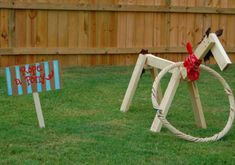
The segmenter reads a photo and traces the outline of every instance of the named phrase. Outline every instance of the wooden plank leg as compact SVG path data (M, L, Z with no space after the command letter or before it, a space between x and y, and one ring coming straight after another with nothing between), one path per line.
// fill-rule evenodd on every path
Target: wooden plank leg
M204 115L202 108L201 102L200 100L200 96L198 90L198 88L196 82L188 82L188 87L191 98L194 114L197 127L206 129L207 127Z
M157 90L157 100L159 104L162 100L163 96L161 86L161 84L159 84L159 86ZM154 83L156 76L157 78L158 73L158 69L153 67L154 68L150 69L151 76L153 80Z
M132 76L130 81L126 92L120 109L123 112L125 112L129 110L129 107L133 98L134 94L138 84L142 71L146 62L147 57L144 55L140 54L136 63Z
M167 115L168 111L173 99L180 82L181 76L180 70L179 69L175 69L173 73L169 83L162 100L160 104L160 108L165 116ZM154 119L154 120L150 129L150 131L155 132L160 132L161 128L162 128L162 124L160 120L158 118L157 113Z
M43 116L40 102L39 95L39 94L35 92L36 93L33 93L34 102L35 104L36 112L38 120L39 126L41 128L45 128L45 125Z

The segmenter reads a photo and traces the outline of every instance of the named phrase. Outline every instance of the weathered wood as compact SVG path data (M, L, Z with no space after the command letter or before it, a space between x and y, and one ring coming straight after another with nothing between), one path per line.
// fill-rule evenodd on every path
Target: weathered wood
M143 46L146 47L153 47L153 41L152 37L154 34L154 13L150 13L146 12L144 15L144 41L143 39L144 43ZM147 6L154 6L154 4L155 0L144 0L144 5Z
M86 11L107 11L128 12L157 12L178 13L192 13L223 14L235 14L235 9L233 8L228 8L208 7L196 7L174 6L164 6L142 5L109 5L101 4L103 5L98 4L94 5L88 4L80 4L58 3L38 3L16 2L10 2L8 3L4 2L0 2L0 8L7 9L28 9L49 10L65 10Z
M8 47L9 42L8 41L9 39L8 32L9 34L8 21L12 21L7 17L9 17L8 14L9 11L5 9L3 10L1 10L0 13L0 18L1 16L0 21L1 19L0 30L1 34L0 39L1 47Z
M67 47L68 45L68 13L65 11L61 12L59 12L58 15L58 46L61 47Z
M58 46L58 11L49 11L48 14L48 40L47 38L48 42L48 47L54 47ZM77 38L79 36L73 36Z
M15 47L15 10L9 10L8 25L8 30L9 28L8 32L9 30L8 43L9 47ZM2 24L2 21L1 22Z
M26 32L27 34L26 25L26 11L24 10L18 10L16 11L15 12L15 47L19 48L23 48L26 47ZM16 56L15 59L16 63L20 64L25 63L26 63L26 56Z
M0 48L0 55L9 56L14 55L18 56L27 55L91 55L102 54L106 55L125 54L138 54L138 52L142 49L140 48L77 48L57 47L37 47L39 48L33 47L22 48L24 47L20 48ZM168 48L157 47L153 48L149 48L149 50L153 53L169 54L182 53L187 53L185 49L186 48ZM230 47L232 48L224 48L226 49L228 53L235 53L235 47ZM54 43L50 42L47 44L56 44L56 42ZM169 60L165 60L168 61L169 63Z
M42 47L38 48L32 47L28 47L26 48L1 48L0 50L0 54L7 55L23 55L30 54L28 55L47 54L68 54L66 55L71 54L138 54L142 48L141 47L137 48L78 48L56 47ZM186 52L185 48L168 48L160 47L154 47L156 48L151 48L147 49L149 50L154 53L154 52L161 53L175 53L177 52L186 53Z
M38 11L37 16L37 26L36 30L37 28L36 35L36 46L39 47L46 47L48 44L48 28L51 28L49 27L48 26L48 12L46 11Z
M139 12L141 13L135 13L135 27L138 27L136 28L135 29L135 35L134 46L137 47L145 46L145 29L149 29L145 27L149 27L149 25L145 25L145 13ZM138 0L135 2L139 5L144 5L145 1L146 0ZM148 39L150 39L149 37Z
M211 24L213 32L220 28L224 28L224 34L219 38L227 53L231 53L231 59L235 59L234 56L235 49L233 33L234 29L232 20L235 18L235 14L221 14L216 11L224 9L232 11L234 7L233 3L227 0L215 5L210 5L205 1L188 1L184 0L168 1L163 0L159 1L153 0L102 0L98 1L92 0L87 1L83 0L56 1L40 0L35 1L29 0L6 0L0 2L2 19L1 20L1 46L0 51L2 64L7 65L25 63L24 61L31 62L54 59L58 59L62 60L64 66L78 66L104 65L129 65L135 63L138 53L142 48L146 49L160 57L173 61L183 61L186 54L186 50L183 44L190 39L191 44L195 47L200 40L206 28ZM215 60L212 57L209 62L214 64ZM8 22L4 21L8 16ZM6 26L8 26L8 30L4 30ZM22 50L14 47L22 47ZM200 11L204 8L206 12ZM214 13L207 13L214 10ZM1 48L11 48L6 50ZM197 8L197 12L193 13ZM226 9L228 7L232 8Z

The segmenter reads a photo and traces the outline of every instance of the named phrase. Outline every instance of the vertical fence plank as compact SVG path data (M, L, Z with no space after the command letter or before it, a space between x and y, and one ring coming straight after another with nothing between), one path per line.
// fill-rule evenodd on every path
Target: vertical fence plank
M144 34L144 46L148 48L153 46L153 37L152 37L154 33L154 28L153 30L154 25L153 16L154 18L153 13L146 13L145 16L144 21L145 25L144 32L145 36ZM145 0L145 3L144 4L149 6L153 6L154 4L154 0Z
M28 47L36 47L37 31L37 11L35 10L27 10L26 17L26 45Z
M126 41L127 29L126 25L127 27L127 16L125 12L118 12L117 15L118 15L117 22L117 48L125 48L126 46ZM124 65L125 64L125 60L122 59L124 59L123 56L119 56L116 58L116 62L120 64L120 65ZM123 0L117 0L117 4L122 5L123 5L127 2Z
M135 38L135 14L132 12L127 12L127 26L126 43L126 47L128 48L132 48L134 44ZM125 61L127 65L130 64L135 63L136 58L135 60L134 56L130 55L127 55L126 60L127 61ZM128 0L127 3L131 8L131 4L132 5L136 4L136 0Z
M1 36L0 42L0 46L1 48L5 48L8 47L12 40L11 39L11 28L9 27L8 26L9 21L12 21L9 19L13 17L9 16L10 12L10 11L5 9L1 9L0 12L0 38ZM10 58L6 56L0 56L0 68L3 67L8 66L9 64L9 60Z
M78 43L78 38L77 40L78 32L78 15L76 11L68 11L68 46L66 47L72 48L77 47ZM68 60L68 61L67 65L70 66L76 66L78 64L78 60L77 55L69 55L66 60ZM76 3L76 0L70 0L70 3Z
M227 16L223 14L221 14L219 19L220 21L220 28L224 29L223 35L220 37L220 40L223 46L226 46L227 44L226 40L227 38L227 29L226 27L227 23L228 19L227 21ZM223 8L227 8L227 6L228 0L222 0L224 1L220 1L220 7Z
M170 16L169 38L169 47L181 47L182 45L183 44L179 43L178 38L178 32L179 28L178 25L179 17L177 13L171 13ZM169 54L167 55L169 60L176 61L178 60L178 55L176 54ZM172 0L170 6L177 6L179 5L179 1L177 0L173 1Z
M210 14L204 14L203 17L203 32L204 32L210 27L211 27L212 20L210 19L212 19ZM212 1L205 1L204 4L204 6L208 6L207 7L212 5L212 2L211 4Z
M80 11L78 13L78 44L78 48L85 48L89 47L89 33L88 27L89 21L89 16L88 12ZM89 64L89 60L90 58L91 57L82 55L78 57L78 65L83 66L88 66ZM84 4L90 4L94 1L80 0L79 3Z
M26 47L35 47L36 45L36 29L37 21L36 23L37 11L35 10L27 10L26 13ZM34 62L35 60L35 56L31 55L25 55L26 59L26 63L30 63L29 64Z
M83 48L88 47L88 32L87 28L88 30L87 23L88 25L87 18L87 14L85 12L81 11L79 11L78 14L78 32L79 30L78 37L78 48ZM86 58L87 60L86 56L80 56L78 59L78 64L82 66L87 64Z
M203 18L203 14L196 14L195 18L195 22L194 24L195 28L194 35L194 37L195 35L194 42L196 46L201 40L203 36L204 31L203 30L203 24L202 22ZM203 4L203 1L196 1L195 7L196 6L198 7L203 6L204 2Z
M164 16L164 23L161 25L165 27L165 31L164 29L165 32L162 39L162 42L168 50L169 46L170 48L170 37L171 39L170 32L171 18L171 14L173 13L165 13ZM172 54L166 53L164 53L163 58L170 60L172 56ZM170 7L171 3L171 0L165 0L165 6Z
M48 14L48 40L47 38L48 42L48 47L57 47L58 45L58 11L49 11ZM76 37L78 36L73 36Z
M186 26L187 14L183 13L181 15L181 12L178 16L179 24L178 23L179 28L178 35L178 42L180 45L180 47L185 47L186 41L187 43L186 32ZM185 0L179 0L179 6L185 6L187 5L187 1ZM184 59L184 58L183 54L179 54L177 58L177 61L183 61Z
M144 13L136 12L135 15L135 41L134 39L135 43L134 46L140 48L138 47L143 47L143 49L145 45L144 41L145 43L145 33L144 33L146 28L147 30L149 26L150 25L146 25L145 22L145 15ZM143 5L145 4L145 0L136 0L136 4L139 5Z
M186 21L185 23L186 18L186 14L179 14L179 26L178 24L179 28L179 35L178 33L179 37L178 36L179 41L177 42L181 43L185 43L186 37L185 31L186 25ZM180 6L185 6L186 3L185 0L180 0L179 3Z
M16 40L15 45L15 47L25 47L26 43L26 11L22 10L16 10L15 13L15 42Z
M37 21L36 30L37 28L36 33L36 47L41 47L39 48L47 47L48 45L48 39L47 41L48 37L48 12L46 11L40 11L40 9L37 13ZM47 55L37 55L35 60L39 62L49 60L49 56Z
M118 15L118 21L117 30L118 28L117 33L117 47L120 48L125 48L126 46L126 38L125 40L127 33L127 27L126 29L127 23L127 16L125 12L119 12ZM118 0L118 4L123 5L126 3L122 0Z
M1 15L1 22L0 26L1 30L0 37L1 35L0 43L1 41L1 47L4 48L8 47L9 39L9 33L8 22L9 10L5 9L3 9L0 11Z
M235 15L228 15L227 18L227 46L232 47L234 47L235 45L235 35L234 31L235 27ZM233 0L234 1L229 0L228 3L228 7L233 8L235 7L235 1Z
M104 36L105 38L104 33L104 23L105 15L103 13L99 12L97 12L96 15L96 44L98 45L95 45L99 48L105 47L104 46L104 40L105 42ZM102 55L97 55L96 60L96 62L99 66L102 62Z
M195 14L187 14L187 18L186 16L187 20L186 19L187 23L187 26L186 30L187 36L186 38L188 38L185 40L189 41L194 45L195 45L194 40L194 34L195 28L194 30L195 26L194 28L195 16ZM186 2L188 3L186 4L188 7L192 7L196 5L196 4L195 0L191 0Z
M117 33L118 17L118 12L112 12L109 20L110 24L109 33L111 34L110 39L109 47L116 47L117 49ZM116 60L117 62L117 57L119 56L115 55L114 56L110 56L109 65L115 65ZM113 0L112 3L113 4L117 5L118 4L118 0Z
M179 22L178 14L176 13L172 13L170 16L171 21L169 22L171 22L170 27L170 34L169 32L170 38L170 47L174 47L181 46L181 43L178 43L178 20ZM173 6L178 6L179 4L179 2L177 1L172 1L171 4Z
M154 47L160 47L161 44L160 43L162 30L161 29L162 26L161 25L162 13L154 13L154 26L153 24L154 28L154 35L153 40L154 44L153 42ZM159 6L163 4L161 3L157 0L155 0L155 6Z
M65 11L61 11L57 14L59 15L58 18L58 46L61 47L67 47L68 45L68 13Z
M22 47L20 48L26 47L26 33L27 29L26 24L26 11L24 10L16 10L15 13L15 45L16 43L15 47ZM22 64L26 63L26 56L16 56L15 58L15 62L18 64Z
M39 47L47 47L48 43L48 15L47 11L38 11L37 22L37 29L36 42L36 46Z
M220 27L219 22L219 15L217 14L211 14L211 28L212 32L214 32L220 28L219 25ZM211 3L211 7L219 7L219 0L214 0L212 4ZM209 61L211 64L215 64L216 63L214 58L210 58Z
M68 47L68 12L64 11L59 11L58 16L58 47ZM60 58L62 62L63 65L65 66L69 66L69 59L68 55L67 57L63 55L61 55Z
M233 48L235 43L234 28L235 24L234 15L222 14L207 14L199 13L195 14L185 13L166 13L132 12L74 11L62 10L58 11L48 10L29 10L1 9L1 39L0 43L1 47L36 47L45 48L47 47L76 48L153 48L158 47L173 48L183 48L186 41L189 40L196 46L206 29L211 26L213 32L219 28L224 28L224 33L220 39L223 45ZM1 64L8 65L18 63L31 63L35 61L40 61L57 58L61 59L64 65L69 66L76 65L119 64L121 65L132 64L136 62L137 55L133 53L122 55L110 55L106 54L102 55L41 55L33 56L29 55L5 56L1 56ZM234 8L234 2L230 0L194 0L190 1L184 0L176 0L172 1L168 0L97 0L38 0L34 1L30 0L17 0L17 2L42 3L71 4L81 4L102 5L113 4L128 5L131 9L133 5L160 6L209 7ZM185 54L173 53L155 53L161 57L176 61L184 60ZM211 58L210 63L215 62ZM5 0L4 2L10 2Z
M1 67L5 67L3 61L4 60L7 58L8 57L6 57L2 55L0 55L0 69L1 71ZM2 10L0 10L0 34L2 30L1 28L2 24L2 20L1 15ZM1 38L0 41L0 48L2 48L1 43Z
M135 33L134 35L135 24L134 19L135 21L135 14L131 12L128 12L127 15L127 30L126 43L126 47L131 48L134 44L134 43L135 37L134 39ZM132 5L136 3L136 0L128 0L127 3L131 8L131 4Z

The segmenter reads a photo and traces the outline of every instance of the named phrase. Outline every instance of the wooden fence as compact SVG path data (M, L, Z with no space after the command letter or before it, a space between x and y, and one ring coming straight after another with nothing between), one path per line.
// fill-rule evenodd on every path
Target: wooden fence
M235 0L0 0L0 51L1 59L0 63L1 67L19 64L31 63L57 59L62 61L63 66L73 66L78 65L82 66L101 65L127 65L135 63L139 51L144 48L161 57L176 61L183 61L186 51L184 44L187 41L191 41L195 47L201 39L205 30L210 26L213 32L219 28L224 28L224 33L221 40L231 59L235 61Z

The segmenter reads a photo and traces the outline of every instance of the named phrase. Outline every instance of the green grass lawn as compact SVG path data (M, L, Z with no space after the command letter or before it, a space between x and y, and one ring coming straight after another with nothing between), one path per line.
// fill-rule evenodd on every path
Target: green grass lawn
M152 81L148 72L143 75L129 111L125 113L120 112L119 109L133 69L133 67L102 67L86 68L82 67L66 69L63 72L63 89L60 91L54 91L40 94L41 102L46 125L46 129L39 129L37 122L32 95L28 95L17 97L7 97L5 81L1 75L0 82L1 86L0 91L0 164L49 164L118 164L190 164L194 165L203 164L235 164L235 128L233 127L227 135L221 141L206 143L194 143L182 140L176 137L170 132L167 129L163 128L161 133L155 134L149 131L155 112L152 107L150 96ZM199 85L202 102L208 129L204 130L196 128L194 118L188 93L186 83L182 83L177 91L177 93L169 112L168 119L175 126L184 132L189 133L195 136L210 136L219 131L223 128L227 120L229 108L228 100L220 84L212 77L202 72ZM231 65L224 73L220 72L217 66L211 66L221 73L235 91L235 65ZM165 77L162 82L162 87L166 88L169 76Z

